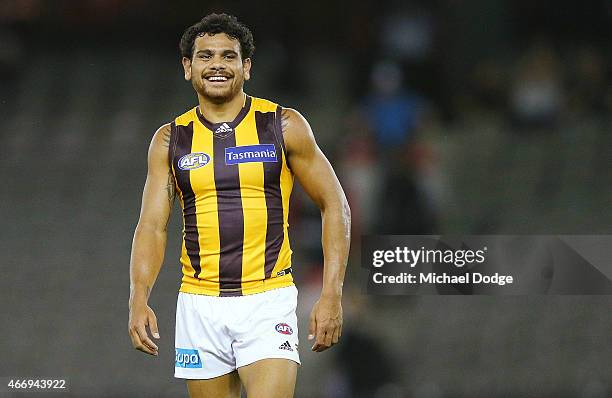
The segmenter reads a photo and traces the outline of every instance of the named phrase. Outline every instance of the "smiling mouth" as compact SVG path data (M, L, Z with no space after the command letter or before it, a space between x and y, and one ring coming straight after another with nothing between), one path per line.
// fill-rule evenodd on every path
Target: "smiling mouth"
M204 79L210 82L225 82L229 80L231 78L226 76L225 76L221 76L215 75L217 76L209 76Z

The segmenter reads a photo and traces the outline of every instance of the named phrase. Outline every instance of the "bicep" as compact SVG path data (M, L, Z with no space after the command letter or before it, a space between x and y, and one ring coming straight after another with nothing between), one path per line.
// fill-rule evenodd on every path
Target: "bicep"
M306 192L321 209L328 203L343 194L339 181L330 163L317 144L311 129L306 120L295 111L287 110L295 113L290 116L286 126L287 131L284 135L287 148L289 163L294 174Z
M165 230L170 214L174 200L175 191L174 178L169 165L168 156L170 129L168 125L163 125L155 134L151 142L148 155L148 167L146 180L143 192L142 202L139 223L140 226L150 226L158 230Z

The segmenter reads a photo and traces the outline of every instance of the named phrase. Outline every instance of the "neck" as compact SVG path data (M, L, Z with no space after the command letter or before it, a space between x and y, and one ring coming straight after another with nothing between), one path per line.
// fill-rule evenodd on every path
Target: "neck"
M241 89L240 92L229 101L221 103L216 103L198 94L199 105L199 109L202 115L210 122L215 123L233 121L245 104L246 96L244 92Z

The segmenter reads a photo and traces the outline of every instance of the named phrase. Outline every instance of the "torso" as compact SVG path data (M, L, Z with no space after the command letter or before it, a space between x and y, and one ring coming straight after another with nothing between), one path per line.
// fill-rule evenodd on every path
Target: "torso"
M176 118L172 124L169 157L183 212L184 227L181 260L183 272L181 292L226 296L256 293L293 284L291 274L276 276L291 265L291 251L288 234L289 199L293 182L293 175L288 167L280 123L281 106L263 99L247 97L245 106L233 121L212 124L205 119L196 107Z

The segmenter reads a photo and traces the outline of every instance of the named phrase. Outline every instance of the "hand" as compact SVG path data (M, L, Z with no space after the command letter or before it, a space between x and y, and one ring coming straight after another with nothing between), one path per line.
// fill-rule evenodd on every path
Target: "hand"
M151 334L154 338L158 339L160 338L157 325L157 320L153 310L145 303L143 304L135 304L130 306L129 323L128 331L134 348L154 356L158 356L158 347L150 338L146 330L146 326L148 326Z
M342 314L341 297L328 297L322 296L315 304L310 316L309 334L308 339L311 340L315 339L315 343L312 347L312 351L321 352L329 348L333 345L337 343L342 333L342 327L343 319Z

